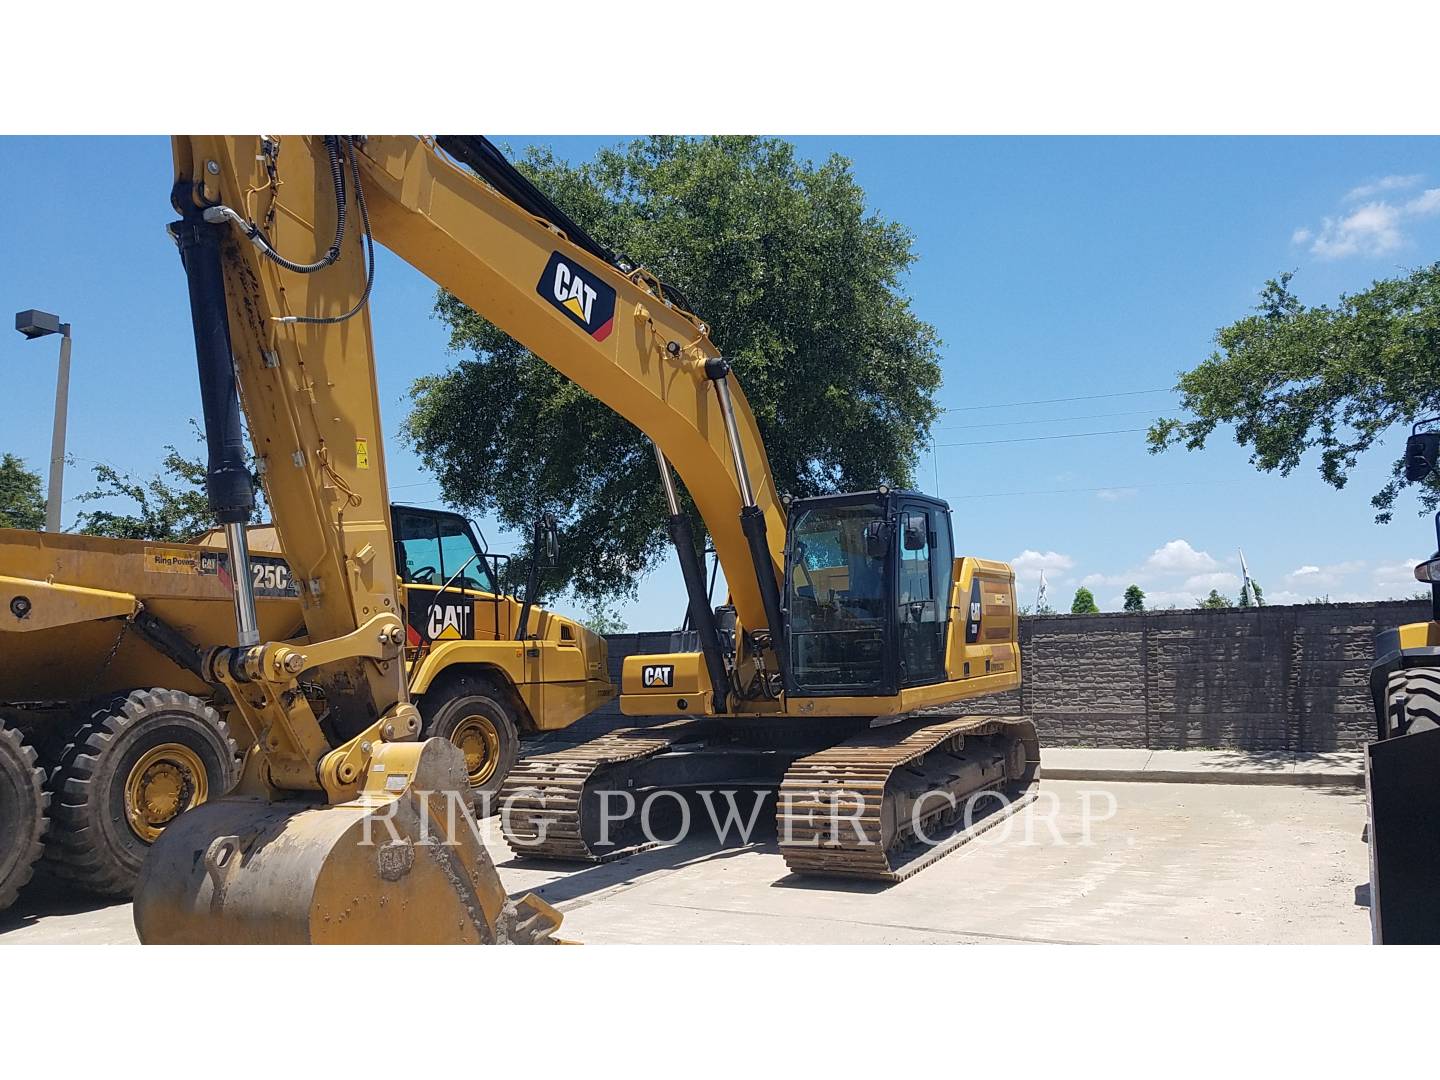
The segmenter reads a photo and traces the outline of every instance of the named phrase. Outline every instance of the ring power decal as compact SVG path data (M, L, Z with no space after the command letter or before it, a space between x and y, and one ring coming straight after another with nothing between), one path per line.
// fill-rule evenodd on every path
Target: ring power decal
M597 341L604 341L612 331L616 299L615 290L597 277L565 257L559 252L553 252L537 286L537 293Z

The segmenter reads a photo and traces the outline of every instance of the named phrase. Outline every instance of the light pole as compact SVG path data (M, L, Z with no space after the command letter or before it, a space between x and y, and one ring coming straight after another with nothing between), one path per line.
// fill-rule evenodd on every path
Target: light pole
M33 309L16 313L15 328L29 340L58 333L61 338L53 427L49 483L46 500L46 532L59 532L61 527L61 506L63 495L63 481L71 344L71 327L69 323L61 323L57 315Z

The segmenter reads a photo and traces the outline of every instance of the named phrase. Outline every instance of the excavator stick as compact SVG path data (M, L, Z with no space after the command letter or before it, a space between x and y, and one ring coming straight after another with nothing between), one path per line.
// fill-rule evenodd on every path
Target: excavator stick
M368 782L353 801L323 805L232 796L205 804L181 816L162 836L145 862L136 895L135 924L143 942L163 944L548 944L562 916L533 895L510 902L477 834L466 804L463 754L446 740L385 744L372 758Z

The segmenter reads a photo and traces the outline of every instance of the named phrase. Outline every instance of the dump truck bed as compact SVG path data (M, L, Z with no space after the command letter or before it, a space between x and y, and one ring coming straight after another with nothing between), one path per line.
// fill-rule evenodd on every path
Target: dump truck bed
M199 544L174 544L0 528L0 702L85 699L138 686L164 686L206 696L210 688L127 627L126 618L142 606L198 647L233 643L235 634L228 560L224 552ZM282 559L258 553L254 560L259 576L269 582L256 591L262 639L285 640L305 633L299 601Z

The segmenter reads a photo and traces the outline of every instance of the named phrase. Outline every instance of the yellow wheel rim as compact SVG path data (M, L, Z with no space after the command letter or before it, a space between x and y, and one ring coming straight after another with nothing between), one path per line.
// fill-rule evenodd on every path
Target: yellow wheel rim
M125 809L131 829L143 842L154 843L167 824L182 812L205 802L208 797L208 775L200 757L184 744L166 743L149 749L131 768L125 787Z
M500 736L497 728L491 718L481 715L471 715L462 720L453 731L451 741L462 750L471 787L483 785L494 775L500 757Z

